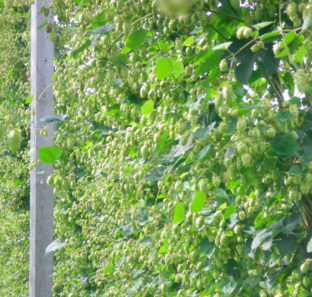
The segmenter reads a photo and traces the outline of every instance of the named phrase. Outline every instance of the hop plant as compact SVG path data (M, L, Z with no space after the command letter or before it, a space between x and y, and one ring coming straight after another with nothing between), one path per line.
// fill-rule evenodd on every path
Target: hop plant
M68 149L72 149L74 147L76 142L74 137L69 137L66 141Z
M287 15L291 18L295 15L297 14L297 7L296 3L292 2L291 2L287 5L286 9Z
M222 71L226 71L227 69L227 63L226 59L222 59L219 65L220 70Z
M241 118L237 123L237 130L239 134L240 132L240 134L244 132L246 128L246 120L243 118Z
M216 175L213 175L212 181L215 188L219 188L221 181L220 177Z
M294 75L293 73L294 82L297 87L299 91L303 93L307 91L308 85L308 77L304 69L299 69Z
M181 119L180 119L177 126L177 130L178 134L183 135L187 129L187 122L185 120Z
M248 153L244 153L246 154L243 154L241 158L244 166L247 167L250 165L251 161L251 155Z
M141 150L141 154L144 159L146 159L148 156L148 147L144 145L145 146L142 146Z
M248 38L252 36L252 29L248 27L242 27L244 28L243 32L243 36L246 38Z
M15 152L21 148L22 142L22 133L20 129L16 128L15 128L8 133L8 137L7 142L8 140L8 145L9 149L13 152Z
M193 3L189 0L157 0L157 4L160 11L166 14L168 14L172 16L175 15L180 15L186 13L191 6L192 4Z
M57 35L55 31L53 31L49 33L50 40L54 43L57 41Z

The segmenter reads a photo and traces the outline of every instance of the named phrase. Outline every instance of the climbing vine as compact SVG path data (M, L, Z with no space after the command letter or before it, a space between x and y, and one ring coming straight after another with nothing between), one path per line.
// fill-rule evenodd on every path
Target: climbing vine
M54 84L55 114L42 119L45 125L55 125L54 146L41 148L39 152L40 162L53 163L54 173L45 181L55 188L54 229L55 241L46 251L55 250L53 295L58 296L276 296L311 296L312 222L312 163L311 58L312 3L296 1L219 1L183 0L172 1L126 0L106 1L54 0L51 7L40 10L46 17L52 11L55 16L53 24L43 23L56 47ZM28 155L23 141L27 140L30 98L26 89L16 90L24 101L18 103L3 96L3 102L14 102L23 116L13 124L10 118L2 132L9 156L4 156L4 162L13 162L10 158ZM23 156L29 169L36 165ZM44 136L48 134L45 127L40 133ZM6 65L6 72L13 67Z

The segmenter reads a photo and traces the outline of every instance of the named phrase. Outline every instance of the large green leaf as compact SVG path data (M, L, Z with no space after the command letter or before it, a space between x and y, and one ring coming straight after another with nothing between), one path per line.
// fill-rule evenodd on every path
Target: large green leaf
M154 106L155 102L152 100L148 100L148 102L147 100L141 108L141 111L142 115L147 116L154 111Z
M172 58L161 58L157 60L156 67L156 75L158 79L163 79L167 77L171 77L173 69L174 61Z
M312 11L310 11L307 15L304 20L304 22L302 26L302 30L305 30L309 28L312 24Z
M139 241L139 245L146 246L147 246L151 245L153 240L152 236L148 236L143 238Z
M283 227L283 220L281 220L273 224L269 227L262 230L258 232L252 242L251 249L254 250L266 239L273 236L273 230L281 230Z
M281 234L276 238L277 240L275 244L279 251L282 257L289 255L296 250L296 249L298 245L297 240L298 239L296 236L292 235L286 236L288 235L282 234Z
M61 242L63 241L59 238L58 238L55 240L46 247L45 251L44 256L49 253L53 251L57 250L65 246L66 244L65 242Z
M77 59L78 58L80 53L81 53L87 48L91 45L91 41L89 40L87 40L81 47L72 51L71 56L75 59Z
M146 175L144 179L152 181L158 181L162 180L164 172L166 171L167 167L161 166L163 167L158 167L153 169L150 173Z
M44 123L47 124L54 124L65 120L67 116L68 115L64 114L62 115L47 116L45 117L40 119L39 121Z
M173 77L178 78L183 72L184 74L184 67L182 62L180 61L175 61L171 58L161 58L157 60L156 67L156 75L158 79L163 79L169 77Z
M221 282L219 286L224 293L228 295L227 296L232 293L235 289L237 285L237 283L233 277L231 276L230 275L228 279Z
M192 200L190 210L191 208L191 212L201 212L204 207L206 199L206 195L202 192L197 192L197 193L194 199Z
M104 113L103 117L109 116L113 114L116 114L120 113L120 104L114 104L113 106L109 108L109 110Z
M211 144L209 144L203 148L195 157L195 160L200 160L206 155L209 150L211 146Z
M277 154L284 155L288 155L293 153L299 150L299 147L296 140L295 140L291 134L292 133L277 133L275 137L271 142L271 145L274 150Z
M45 147L40 147L39 150L39 157L41 161L47 164L53 163L58 160L61 157L62 153L62 149L56 146L47 146Z
M163 239L163 244L160 248L158 252L160 254L165 253L167 252L169 248L169 244L167 239Z
M94 29L88 32L86 35L102 34L107 33L108 33L114 29L112 28L114 28L112 24L106 24L108 25L104 25Z
M256 52L251 52L251 46L255 43L251 42L253 38L243 39L238 39L236 36L231 39L233 40L232 44L227 48L229 49L223 52L222 58L226 58L229 54L228 51L236 55L232 58L230 57L228 60L228 65L229 67L232 61L234 66L240 63L235 69L235 73L238 80L243 83L247 84L251 76L256 62L261 66L268 76L270 76L278 70L279 60L274 57L273 48L272 50L273 44L271 43L264 43L264 48L259 50Z
M175 210L174 214L173 223L176 224L181 222L185 220L185 214L184 203L182 202L177 202L176 207L175 205Z
M224 218L227 219L233 214L235 213L235 207L231 204L226 210L224 214Z
M143 29L141 29L139 30L134 32L126 39L126 43L127 47L133 50L138 50L145 41L147 35L147 31Z
M194 139L192 135L191 135L188 140L186 144L187 145L181 146L183 145L177 145L173 147L172 148L169 154L169 156L173 157L177 157L182 155L184 154L190 149L194 146Z
M206 139L211 133L211 132L215 130L215 128L214 128L216 123L215 122L213 123L206 128L207 127L201 127L196 130L194 134L195 137L201 139Z
M139 208L138 219L138 223L141 227L142 226L146 225L149 221L149 210L145 208L141 207Z

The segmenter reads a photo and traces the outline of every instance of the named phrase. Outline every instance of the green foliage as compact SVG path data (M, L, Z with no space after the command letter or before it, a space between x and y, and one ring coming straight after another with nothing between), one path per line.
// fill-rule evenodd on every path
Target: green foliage
M57 115L41 119L44 124L56 124L55 146L41 148L39 152L42 162L53 163L55 173L47 178L47 183L55 186L54 232L57 239L49 248L55 252L54 296L202 296L309 296L311 292L311 258L312 194L310 187L312 181L311 50L311 4L306 2L283 2L275 1L247 3L225 0L219 1L89 1L53 1L52 9L58 20L53 26L53 38L56 47L54 85ZM1 97L7 98L3 109L1 162L8 167L8 162L14 163L12 172L3 172L4 189L1 198L5 210L23 209L23 219L28 216L21 198L28 193L28 169L32 168L27 155L29 111L24 105L30 102L25 66L18 68L15 61L1 52ZM2 266L9 267L2 278L7 278L0 290L1 296L19 296L21 288L14 288L9 277L18 252L25 250L26 243L10 255L0 256ZM20 149L14 152L7 150L7 136L11 129L21 129L23 140ZM18 37L13 38L13 27L4 16L4 22L12 30L8 34L15 45L5 42L0 45L13 54L19 43ZM7 12L19 16L21 8L15 3ZM20 54L30 52L25 41ZM5 239L13 226L5 226ZM16 236L21 236L23 228L16 231ZM25 259L22 266L25 273L27 264ZM28 57L19 65L27 65ZM11 259L6 266L5 257ZM40 133L46 135L46 127Z

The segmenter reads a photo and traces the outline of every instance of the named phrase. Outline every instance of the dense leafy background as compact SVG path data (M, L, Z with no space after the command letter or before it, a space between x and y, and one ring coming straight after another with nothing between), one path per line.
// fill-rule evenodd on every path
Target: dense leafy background
M311 44L312 5L306 2L261 1L240 3L236 1L140 1L105 1L53 1L55 24L44 24L56 46L54 83L56 116L52 115L40 120L48 125L55 125L55 146L40 149L41 162L52 163L56 171L46 182L55 187L55 240L47 250L55 253L54 296L291 296L311 296L312 208L310 186L312 181ZM1 161L4 165L2 204L0 211L5 214L0 260L7 260L1 294L23 296L27 294L27 233L27 222L28 172L26 166L32 167L27 158L29 114L26 103L30 102L27 75L29 60L27 39L29 15L27 9L7 0L4 11L17 18L15 22L8 22L3 12L0 21L13 31L7 31L9 43L1 43L13 53L20 47L25 56L15 71L8 57L1 62L1 101L5 107L3 119L3 150ZM20 128L24 141L20 149L13 153L9 131L15 127ZM12 286L16 255L26 257L19 261L18 286ZM18 109L20 118L7 117ZM22 22L20 12L27 21ZM4 146L7 137L9 147ZM50 10L42 9L46 15Z

